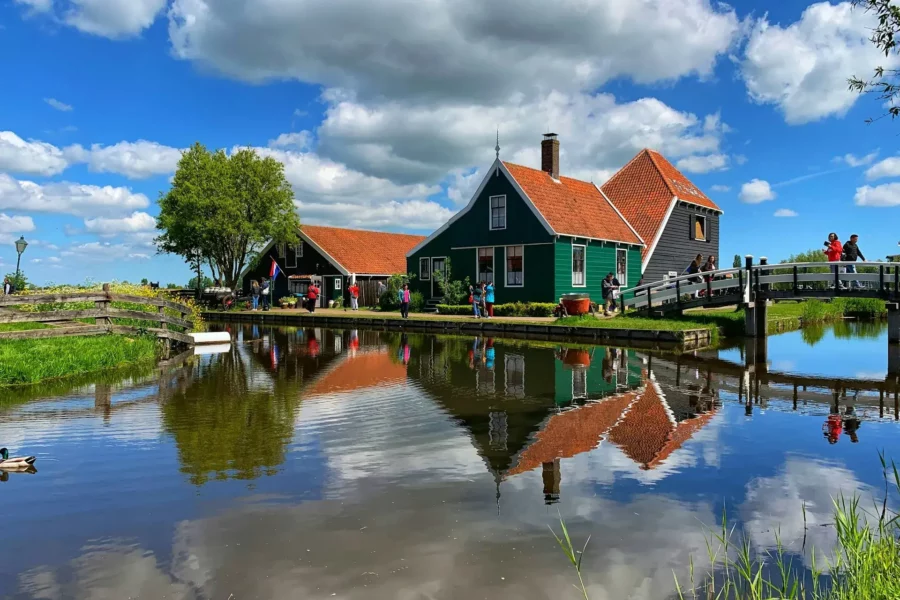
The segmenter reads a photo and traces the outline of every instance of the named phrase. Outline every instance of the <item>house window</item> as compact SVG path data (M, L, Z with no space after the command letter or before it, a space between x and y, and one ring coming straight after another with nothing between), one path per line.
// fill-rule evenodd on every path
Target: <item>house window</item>
M494 271L494 248L478 248L478 271L477 282L493 283L494 279L493 275Z
M289 268L297 268L297 261L299 256L302 256L302 247L300 244L296 245L292 244L288 244L286 248L286 259L285 266Z
M524 283L524 246L510 246L506 247L506 287L523 287Z
M289 280L289 291L293 294L297 294L306 295L310 283L308 280L304 281L300 280Z
M277 251L278 257L283 260L286 256L286 244L280 242L277 246Z
M572 371L572 400L582 400L587 399L587 370L583 369L576 369Z
M525 398L525 384L524 380L525 374L525 364L524 357L520 355L507 354L504 358L505 392L506 396L516 398Z
M586 247L582 245L572 245L572 285L578 287L582 287L586 286L585 260Z
M490 230L501 230L506 228L506 195L490 196Z
M692 239L700 241L707 241L707 221L706 216L698 215L692 215L693 228L692 229Z
M420 258L419 272L419 276L420 280L425 281L429 281L431 277L431 262L429 258Z
M618 248L616 252L616 278L619 282L619 285L624 288L628 286L627 279L627 249Z

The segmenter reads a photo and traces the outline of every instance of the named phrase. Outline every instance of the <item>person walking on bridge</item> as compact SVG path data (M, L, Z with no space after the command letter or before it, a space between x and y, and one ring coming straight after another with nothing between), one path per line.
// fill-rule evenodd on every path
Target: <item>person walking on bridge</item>
M843 246L843 253L842 260L846 262L856 262L859 257L864 261L867 260L857 245L858 239L858 234L852 234L847 242ZM846 265L846 273L856 273L856 269L855 265ZM858 289L862 286L859 281L852 282L852 286Z
M823 251L826 255L829 262L839 262L843 255L843 247L836 233L833 232L828 235L828 241L824 242L825 248ZM840 283L842 289L844 287L843 283Z

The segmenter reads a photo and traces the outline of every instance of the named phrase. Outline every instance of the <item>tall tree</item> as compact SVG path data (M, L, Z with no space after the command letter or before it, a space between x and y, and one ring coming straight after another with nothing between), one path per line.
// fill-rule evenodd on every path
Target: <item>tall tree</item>
M256 259L259 252L270 240L279 243L297 243L299 220L294 210L292 190L284 175L283 165L271 157L260 157L253 149L241 149L230 155L221 150L211 152L197 142L181 158L170 190L159 198L160 212L156 227L162 232L156 241L161 251L181 255L188 263L208 262L214 278L219 278L229 287L236 287L241 272Z
M892 54L900 53L895 37L900 31L900 9L895 0L851 0L854 6L874 14L877 18L878 24L872 31L871 41L879 51L883 52L887 59ZM893 118L900 116L900 106L896 104L897 97L900 92L900 69L888 68L877 66L871 79L865 79L855 75L848 80L849 89L861 93L873 93L881 100L886 101L887 113ZM871 118L866 122L872 122Z

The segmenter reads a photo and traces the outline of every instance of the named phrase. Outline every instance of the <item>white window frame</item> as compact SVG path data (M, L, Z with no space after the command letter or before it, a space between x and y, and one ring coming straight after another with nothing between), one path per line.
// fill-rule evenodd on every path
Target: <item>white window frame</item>
M334 284L334 290L337 291L341 291L342 289L342 278L340 277L335 277Z
M587 286L587 244L577 244L573 243L571 251L571 261L572 287L582 288ZM583 249L582 272L581 272L583 281L579 284L575 282L576 271L574 269L574 259L575 249L579 247Z
M421 281L431 281L431 257L420 257L419 262L419 277ZM427 265L423 271L423 262L427 264Z
M694 214L694 224L693 239L697 241L701 241L705 242L709 241L709 236L707 228L708 222L706 215ZM702 230L704 234L702 238L696 236L696 223L702 221Z
M277 250L278 258L282 260L286 258L286 244L284 243L279 243L277 246Z
M476 282L482 281L481 276L480 262L481 250L491 250L491 266L492 270L490 283L496 285L495 278L496 280L496 272L495 247L480 247L476 249L476 267L475 271L476 275ZM487 279L483 280L487 283Z
M504 250L504 287L513 288L520 288L524 287L524 274L525 270L524 265L524 253L525 245L512 245L510 246L506 246ZM521 248L521 257L522 265L521 269L522 277L522 284L510 284L508 279L509 267L509 248Z
M588 384L587 369L572 369L572 400L587 400L589 396L588 389ZM580 379L583 384L583 395L576 395L576 377Z
M297 268L298 262L297 245L291 244L287 244L286 248L285 265L286 268ZM293 256L293 264L288 259Z
M625 259L625 266L624 270L621 274L623 278L619 278L619 273L616 273L616 276L619 281L621 288L628 288L627 276L628 277L628 248L616 248L616 271L618 271L618 258L620 252L624 253Z
M505 230L507 227L507 195L495 195L493 196L489 196L489 230L494 231ZM494 212L493 201L496 199L502 199L502 207L503 226L494 227L493 222L493 210ZM498 210L501 208L498 205Z

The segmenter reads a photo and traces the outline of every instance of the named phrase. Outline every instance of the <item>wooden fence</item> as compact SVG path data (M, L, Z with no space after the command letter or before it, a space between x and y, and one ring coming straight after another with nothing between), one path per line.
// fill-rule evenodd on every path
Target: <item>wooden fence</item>
M76 293L33 295L12 295L0 296L0 324L23 323L41 323L49 326L45 328L20 331L0 331L0 340L13 339L32 339L67 336L82 336L112 333L134 334L144 332L153 334L160 338L193 346L193 338L189 335L194 323L187 318L191 313L191 309L185 305L157 298L150 298L110 293L108 284L103 286L103 291ZM9 308L26 305L38 305L94 302L94 309L60 310L34 312ZM120 302L154 307L156 312L115 308L112 302ZM112 319L129 319L151 322L156 327L139 327L114 323ZM77 319L94 319L94 324L82 322ZM177 313L177 317L166 313L166 308ZM180 331L170 329L169 325L184 329Z

